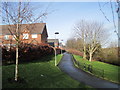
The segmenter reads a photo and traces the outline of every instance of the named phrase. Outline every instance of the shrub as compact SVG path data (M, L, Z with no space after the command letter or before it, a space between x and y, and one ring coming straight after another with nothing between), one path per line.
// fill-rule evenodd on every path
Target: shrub
M98 53L94 58L95 60L107 63L115 65L120 65L120 61L118 59L118 48L105 48L101 50L102 51Z
M40 44L36 45L30 44L26 44L24 43L23 45L23 43L19 45L19 62L27 61L38 60L39 59L40 61L40 58L46 56L46 55L50 55L54 54L54 49L46 44ZM3 62L12 61L10 62L14 61L15 63L16 53L16 48L12 46L11 46L9 50L6 46L1 46L2 50L2 58Z

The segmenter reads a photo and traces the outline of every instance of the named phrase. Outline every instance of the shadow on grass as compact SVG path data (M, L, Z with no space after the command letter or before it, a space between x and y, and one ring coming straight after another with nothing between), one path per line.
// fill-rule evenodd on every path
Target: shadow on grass
M43 62L47 62L51 61L54 57L54 55L47 55L49 56L45 55L47 56L41 56L40 59L34 60L25 61L19 62L23 64L24 63L30 63L33 62L31 63Z

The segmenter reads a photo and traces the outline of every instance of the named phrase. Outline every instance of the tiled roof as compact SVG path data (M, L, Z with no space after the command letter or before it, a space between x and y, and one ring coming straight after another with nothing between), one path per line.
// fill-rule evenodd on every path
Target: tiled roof
M42 34L42 33L44 29L45 27L46 29L46 23L34 23L32 24L20 24L20 32L21 32L25 29L26 29L32 34L36 33L37 34ZM2 32L0 32L0 34L7 35L11 34L10 33L9 29L13 32L11 33L15 33L16 29L16 25L0 25L0 30L1 28Z

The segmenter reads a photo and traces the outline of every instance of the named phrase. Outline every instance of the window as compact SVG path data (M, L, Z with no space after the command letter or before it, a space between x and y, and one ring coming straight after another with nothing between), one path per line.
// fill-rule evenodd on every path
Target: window
M4 38L6 40L10 39L9 38L9 35L5 35Z
M30 36L26 33L27 34L23 34L23 39L28 39L29 37Z
M37 38L37 34L32 34L32 38Z

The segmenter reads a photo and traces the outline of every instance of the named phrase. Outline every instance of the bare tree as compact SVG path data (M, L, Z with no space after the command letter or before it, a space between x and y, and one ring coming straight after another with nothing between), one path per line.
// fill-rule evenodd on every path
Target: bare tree
M83 49L83 53L84 51L83 56L83 58L86 59L86 38L87 40L86 36L87 37L86 33L87 35L86 23L88 23L84 20L82 20L74 26L75 33L76 37L80 39L82 41Z
M112 14L111 13L112 17L112 20L109 19L111 18L107 18L107 15L106 17L105 13L102 8L100 2L99 4L100 10L106 19L106 20L110 22L110 21L113 23L114 27L114 34L115 32L118 37L118 59L120 56L120 26L119 28L120 24L120 1L119 0L115 0L112 4L112 0L111 0L106 4L109 4ZM117 19L118 17L118 22L117 24L115 22L115 13L119 14L118 15L118 16ZM117 25L118 23L118 31L117 28L116 26L117 26ZM114 5L113 6L113 4L114 4ZM114 7L115 7L115 8L114 9ZM114 11L115 11L115 12L114 13Z
M114 29L114 34L115 32L118 37L118 42L120 42L120 37L119 30L120 30L118 26L118 30L117 29L117 23L115 21L115 16L116 12L118 15L117 19L118 17L118 24L119 27L120 18L120 1L119 0L115 0L114 2L114 0L110 0L110 1L103 4L103 6L108 5L110 6L111 14L112 18L107 18L109 17L105 14L104 9L103 7L102 9L102 6L99 1L99 4L98 2L100 10L104 16L106 20L110 23L113 23Z
M22 24L28 23L26 24L35 23L36 23L40 21L40 19L44 17L48 14L46 9L44 12L42 12L40 11L39 15L35 16L35 12L34 14L35 8L32 7L29 2L14 2L16 3L10 2L12 3L8 2L3 2L2 5L2 17L3 23L7 23L5 24L9 25L8 29L11 35L13 35L14 38L16 42L16 59L15 74L15 81L18 81L18 65L19 55L18 50L19 52L19 46L22 40L23 39L19 36L22 34Z
M67 48L75 48L76 40L73 38L71 38L67 40L66 44Z
M74 49L82 52L83 50L83 48L81 40L78 38L79 39L75 39L74 37L69 39L68 39L66 43L66 47L69 49Z
M106 40L108 37L106 37L107 35L106 31L103 26L102 24L95 22L94 22L89 25L87 26L91 28L87 29L89 30L87 36L88 42L87 40L88 44L88 48L89 56L89 61L93 60L92 59L93 53L98 49L99 45L101 45L105 44Z
M103 26L103 24L96 22L90 22L83 20L81 20L74 28L74 29L76 33L77 37L81 39L83 44L84 50L84 54L85 56L87 51L89 54L89 61L93 60L92 59L93 53L99 48L99 44L100 46L102 43L102 45L106 43L107 39L106 41L107 38L105 37L108 35L106 31ZM86 49L87 48L89 49Z

